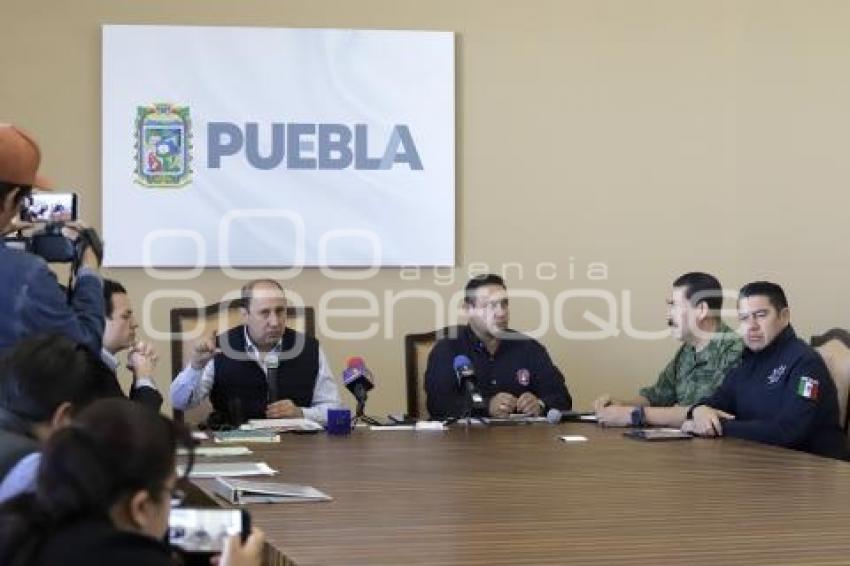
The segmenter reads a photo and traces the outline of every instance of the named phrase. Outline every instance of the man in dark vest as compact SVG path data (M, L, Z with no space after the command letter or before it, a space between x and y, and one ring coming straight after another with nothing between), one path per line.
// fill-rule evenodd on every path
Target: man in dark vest
M248 419L267 418L308 418L324 424L327 419L327 409L339 406L339 393L326 357L317 340L286 327L286 302L283 288L275 280L253 280L244 286L241 293L243 323L212 339L201 342L195 346L189 365L175 378L171 388L172 403L175 409L184 410L197 405L209 396L214 412L210 417L211 423L237 425Z

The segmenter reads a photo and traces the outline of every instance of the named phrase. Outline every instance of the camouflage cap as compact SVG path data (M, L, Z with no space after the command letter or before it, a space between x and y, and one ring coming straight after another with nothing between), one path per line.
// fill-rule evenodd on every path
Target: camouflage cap
M13 183L47 189L49 188L49 183L37 174L41 158L40 148L31 136L13 125L0 123L0 182Z

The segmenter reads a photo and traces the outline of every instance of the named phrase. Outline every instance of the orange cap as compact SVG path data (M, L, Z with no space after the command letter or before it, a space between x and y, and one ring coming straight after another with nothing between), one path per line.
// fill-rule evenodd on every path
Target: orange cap
M49 183L42 177L37 174L41 158L40 149L32 137L22 130L10 124L0 124L0 181L5 182L31 186L44 189L49 189Z

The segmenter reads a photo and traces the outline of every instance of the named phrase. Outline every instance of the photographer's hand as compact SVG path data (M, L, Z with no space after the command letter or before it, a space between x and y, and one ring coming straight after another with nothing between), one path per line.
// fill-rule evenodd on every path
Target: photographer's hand
M263 551L265 543L265 536L264 532L255 527L247 538L243 544L240 535L233 535L225 539L223 552L220 556L212 559L211 563L220 566L258 566L263 563Z
M90 268L94 270L99 270L100 266L100 262L98 260L96 255L91 248L86 248L83 255L82 261L82 265Z
M18 217L14 217L11 221L9 225L5 227L0 235L5 236L12 233L32 228L34 224L30 222L26 222L22 220Z
M73 221L71 222L67 222L62 225L62 235L66 238L72 241L76 241L79 236L81 231L88 227L84 222L80 221Z
M62 229L62 234L70 240L75 241L79 238L81 231L88 228L87 224L81 221L67 222ZM96 271L99 270L100 266L97 256L89 246L85 248L82 258L81 265Z

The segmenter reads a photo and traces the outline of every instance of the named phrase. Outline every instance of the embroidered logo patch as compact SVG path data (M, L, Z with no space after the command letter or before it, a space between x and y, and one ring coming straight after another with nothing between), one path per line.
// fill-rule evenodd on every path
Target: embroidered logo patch
M531 378L529 370L523 368L516 371L516 379L519 384L524 387L527 387L530 383Z
M772 372L767 376L767 381L769 385L774 385L780 381L784 374L787 369L785 365L780 365L772 370Z
M806 376L802 376L798 382L797 393L801 396L807 399L817 400L819 393L819 380Z

